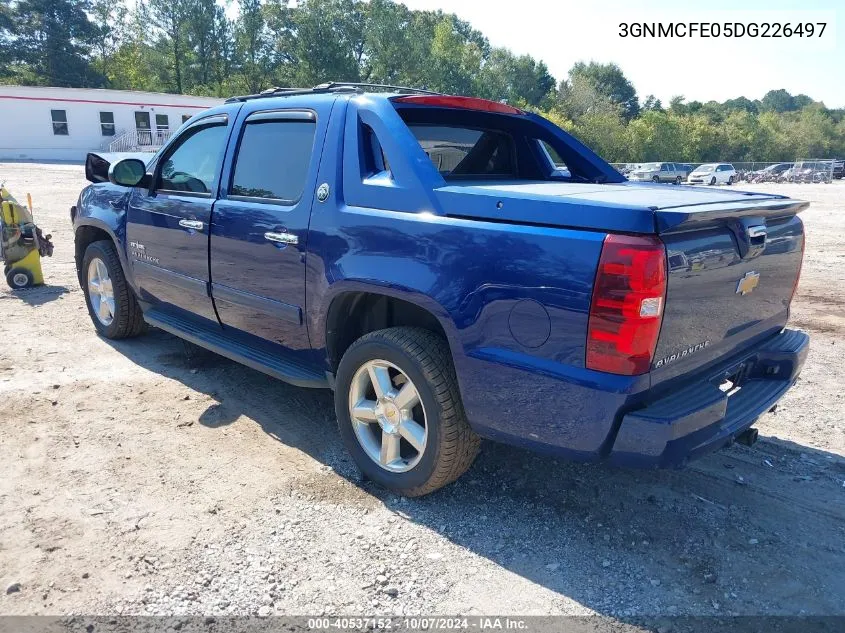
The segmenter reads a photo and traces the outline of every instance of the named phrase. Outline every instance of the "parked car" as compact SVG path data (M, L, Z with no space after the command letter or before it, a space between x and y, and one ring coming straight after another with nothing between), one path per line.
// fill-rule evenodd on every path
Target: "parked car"
M732 164L724 164L710 163L701 165L692 172L687 179L688 184L706 184L710 185L725 184L731 185L735 182L736 176L736 171Z
M798 161L791 169L783 173L790 182L803 183L829 183L835 178L835 162L830 160L813 160L809 161Z
M845 175L845 161L841 160L835 160L833 168L832 175L834 179L842 179Z
M72 211L78 277L94 327L106 339L140 336L147 323L294 385L332 389L341 438L359 468L373 481L404 495L424 495L458 478L473 462L482 437L570 457L650 468L676 466L735 441L752 442L757 435L751 425L794 384L808 352L808 335L785 328L803 257L804 233L798 214L808 204L779 195L672 189L660 185L631 183L577 140L544 118L498 102L404 90L384 93L352 84L328 84L309 90L272 92L235 98L193 117L149 163L124 159L89 175L90 180ZM565 161L565 173L550 155Z
M746 181L752 183L775 182L783 182L787 180L794 163L776 163L757 170L738 171L735 177L735 181Z
M762 169L751 172L752 174L765 175L771 174L772 175L780 175L794 166L794 163L778 163L776 164L770 165Z
M657 183L661 182L679 184L685 180L688 174L683 165L674 163L664 162L643 163L639 168L630 172L628 176L629 180L642 181L651 181Z

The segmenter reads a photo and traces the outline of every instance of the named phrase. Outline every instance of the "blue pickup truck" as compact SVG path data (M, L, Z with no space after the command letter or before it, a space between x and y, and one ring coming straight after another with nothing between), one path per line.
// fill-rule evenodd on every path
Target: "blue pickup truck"
M341 437L365 476L403 495L423 495L454 481L472 464L482 437L566 456L646 468L673 467L735 441L753 442L757 431L750 426L794 384L808 352L808 335L785 328L803 260L804 230L798 214L808 204L782 196L629 182L578 140L541 117L501 103L399 88L329 83L309 90L276 89L236 98L193 117L151 160L126 159L110 163L89 155L86 186L72 211L77 270L94 326L102 336L113 339L140 335L148 324L295 385L333 389Z

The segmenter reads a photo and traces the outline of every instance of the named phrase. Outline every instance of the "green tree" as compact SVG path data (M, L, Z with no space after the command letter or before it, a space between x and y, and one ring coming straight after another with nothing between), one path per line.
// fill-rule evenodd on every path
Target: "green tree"
M582 79L592 86L596 93L610 102L621 106L623 115L629 119L637 115L639 111L639 104L636 91L633 85L624 75L617 64L603 64L592 61L588 63L578 62L569 70L569 82L572 83L578 79Z
M653 95L648 95L644 101L641 107L641 111L655 110L659 111L663 110L662 104L660 99L658 99Z
M461 21L450 15L441 15L434 28L433 38L430 45L430 57L425 71L426 83L431 89L453 94L473 94L475 79L480 72L484 43L467 36L467 30L462 27Z
M91 7L91 16L97 30L96 42L94 48L96 54L92 64L96 71L105 77L110 86L115 81L115 70L112 65L114 57L129 35L129 9L124 3L116 3L112 0L93 0Z
M103 85L103 77L92 68L90 60L98 30L88 17L92 7L87 0L20 0L14 4L4 6L4 22L11 19L15 35L7 40L7 54L22 82L56 86L98 87Z
M272 75L271 52L271 45L268 40L265 15L260 0L241 0L239 16L235 26L236 48L236 56L240 64L241 74L247 92L254 93L268 87Z
M294 66L291 78L300 86L311 86L327 81L358 81L360 77L360 65L364 49L364 7L359 0L305 0L291 11L293 34L289 54Z
M166 76L171 89L180 94L184 91L183 75L186 63L187 41L187 28L192 7L191 3L196 0L148 0L148 7L151 23L157 25L158 39L155 43L161 52L166 56L168 70L172 71L172 75Z
M797 109L792 95L784 89L778 89L776 90L771 90L764 95L761 101L761 111L772 111L781 113Z
M679 118L671 113L652 111L647 111L629 123L627 128L631 157L637 160L647 161L670 160L680 160L680 155L683 144L683 136Z
M548 96L555 86L555 82L544 63L538 62L528 55L516 56L506 49L494 48L486 59L482 60L482 66L476 81L474 93L479 96L495 100L503 100L513 104L520 102L534 106L541 104Z
M608 161L619 162L626 160L630 153L627 142L625 122L618 112L612 109L589 112L581 117L573 127L572 132L583 142Z
M745 97L738 97L738 98L726 100L722 105L723 108L727 110L742 110L754 114L758 114L758 108L755 103Z

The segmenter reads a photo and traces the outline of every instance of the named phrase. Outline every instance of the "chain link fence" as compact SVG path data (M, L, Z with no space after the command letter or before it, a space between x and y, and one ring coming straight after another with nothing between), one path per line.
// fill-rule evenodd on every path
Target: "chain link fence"
M730 163L736 171L734 182L747 182L754 183L771 182L794 183L830 183L835 180L842 179L845 174L845 160L803 158L792 162L736 162ZM616 169L625 176L637 168L643 163L610 163ZM675 165L684 165L691 172L702 163L684 163L676 162Z

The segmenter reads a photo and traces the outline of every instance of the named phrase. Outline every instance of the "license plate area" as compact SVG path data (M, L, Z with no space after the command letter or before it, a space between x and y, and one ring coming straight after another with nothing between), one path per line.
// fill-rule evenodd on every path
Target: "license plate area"
M746 379L749 372L750 367L748 363L743 363L728 370L715 379L714 382L718 388L730 398L741 390L742 386Z

